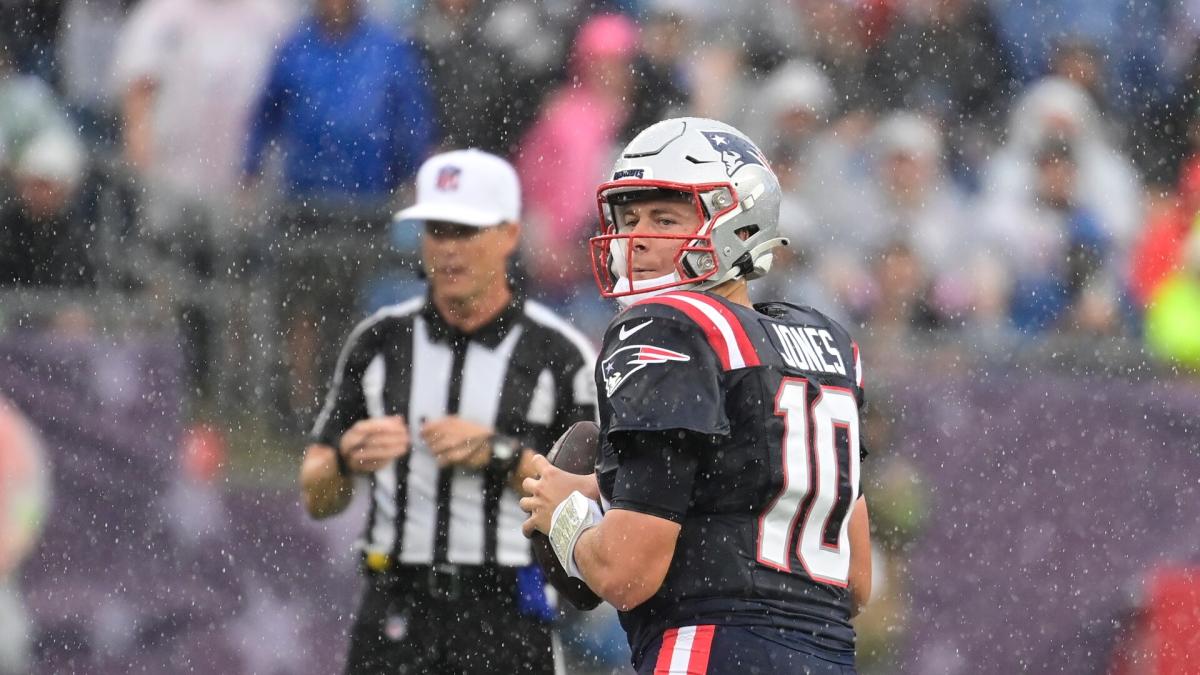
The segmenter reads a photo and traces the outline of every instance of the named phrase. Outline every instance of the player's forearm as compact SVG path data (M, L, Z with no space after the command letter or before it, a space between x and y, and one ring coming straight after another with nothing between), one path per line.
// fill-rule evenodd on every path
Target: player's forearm
M600 525L583 533L575 547L574 556L575 562L585 582L595 593L621 611L627 611L643 603L655 594L663 583L670 561L670 556L664 561L649 559L634 548L636 543L630 542L612 526L612 521L606 518Z
M305 508L313 518L324 518L342 512L350 502L353 492L353 481L339 473L334 449L329 446L310 446L301 469L300 482Z
M855 504L851 516L848 533L850 541L851 559L850 563L849 588L851 599L851 617L856 616L868 603L872 589L872 557L869 527L869 515L865 497L860 497Z

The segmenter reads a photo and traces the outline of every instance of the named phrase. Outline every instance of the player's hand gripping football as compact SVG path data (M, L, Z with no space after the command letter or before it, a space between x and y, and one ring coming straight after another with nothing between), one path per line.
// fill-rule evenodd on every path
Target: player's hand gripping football
M526 478L521 485L526 496L520 500L520 507L531 516L523 523L522 530L526 537L530 537L534 531L548 533L551 526L551 519L557 506L573 492L577 490L590 499L599 501L599 490L595 474L583 475L570 473L556 467L544 456L538 455L533 460L534 477Z
M408 453L410 446L410 439L408 427L402 415L363 419L357 422L341 436L339 447L339 451L346 460L346 464L352 472L367 473L373 472Z
M443 467L454 464L477 470L487 465L491 458L491 445L492 429L456 416L448 416L440 419L424 423L420 430L421 437L433 454L439 467Z

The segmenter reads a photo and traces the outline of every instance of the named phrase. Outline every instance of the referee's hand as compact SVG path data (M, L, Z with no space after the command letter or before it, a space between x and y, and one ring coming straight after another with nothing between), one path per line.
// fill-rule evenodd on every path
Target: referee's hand
M403 416L392 416L364 419L355 423L341 437L339 449L352 472L370 473L382 468L397 458L406 455L410 447L410 439L408 427Z
M436 420L425 422L420 429L420 435L434 456L439 466L459 465L468 468L477 470L487 465L491 457L491 437L494 432L491 428L469 421L457 416L448 416Z

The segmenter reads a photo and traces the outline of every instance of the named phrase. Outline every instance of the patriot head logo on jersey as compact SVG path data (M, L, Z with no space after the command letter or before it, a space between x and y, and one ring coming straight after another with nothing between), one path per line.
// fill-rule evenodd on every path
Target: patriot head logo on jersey
M663 348L647 345L632 345L619 348L601 363L607 397L611 396L629 377L646 366L666 363L671 361L686 362L692 360L689 355Z
M732 177L734 173L743 167L749 165L757 165L769 168L766 159L759 149L746 139L734 134L717 131L700 131L714 149L720 153L728 176Z

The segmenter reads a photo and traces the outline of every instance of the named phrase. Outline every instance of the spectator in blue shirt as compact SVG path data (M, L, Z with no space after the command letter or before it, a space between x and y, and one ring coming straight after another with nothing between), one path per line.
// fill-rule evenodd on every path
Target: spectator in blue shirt
M1053 329L1086 329L1089 333L1114 331L1118 319L1111 275L1112 244L1098 216L1076 198L1077 160L1070 142L1051 137L1038 149L1035 158L1037 170L1033 209L1024 211L1026 222L1009 224L1022 234L1024 262L1016 270L1010 301L1010 318L1018 333L1034 335Z
M415 49L360 13L357 0L319 0L315 15L304 21L280 49L252 119L244 171L251 183L260 173L268 146L276 140L283 154L283 192L289 201L309 200L328 201L385 201L392 190L410 176L432 148L435 130L429 99L427 74Z

